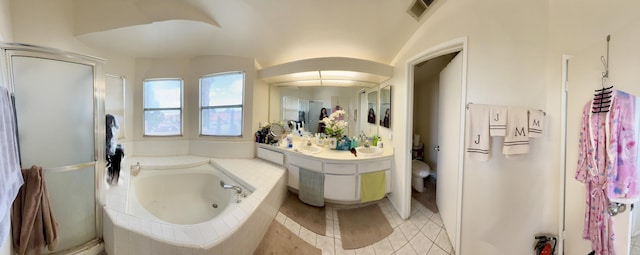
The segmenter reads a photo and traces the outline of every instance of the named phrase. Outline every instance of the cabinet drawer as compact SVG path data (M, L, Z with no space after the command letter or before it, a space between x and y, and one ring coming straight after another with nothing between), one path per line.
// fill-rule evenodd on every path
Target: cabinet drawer
M358 164L358 172L361 173L365 173L391 169L391 161L389 158L388 160L384 160L371 162L363 163Z
M257 151L257 157L266 160L280 165L284 165L284 154L282 153L277 152L269 150L262 148L258 148Z
M354 164L343 164L329 163L325 163L324 166L324 173L331 174L345 174L343 175L350 174L354 174L357 172L356 169L356 165Z
M300 157L294 156L288 156L287 159L289 165L294 165L303 168L315 171L322 172L322 161L318 160L308 159Z

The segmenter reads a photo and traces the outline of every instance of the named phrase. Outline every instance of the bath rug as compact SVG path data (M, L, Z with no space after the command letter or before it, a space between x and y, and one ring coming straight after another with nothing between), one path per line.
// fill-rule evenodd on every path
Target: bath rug
M326 216L324 206L323 208L308 205L300 201L296 195L290 192L288 192L287 196L280 209L282 213L293 220L297 223L315 233L321 235L326 236Z
M294 254L305 255L321 255L322 251L303 240L290 231L286 227L275 220L273 220L259 245L255 250L254 255Z
M424 182L424 186L423 192L418 192L412 189L412 198L416 200L425 207L435 214L439 212L436 202L436 183L430 178L426 178Z
M372 204L364 207L349 209L341 209L337 211L340 231L342 244L343 249L355 249L364 247L375 243L383 239L392 233L393 229L382 212L378 204Z

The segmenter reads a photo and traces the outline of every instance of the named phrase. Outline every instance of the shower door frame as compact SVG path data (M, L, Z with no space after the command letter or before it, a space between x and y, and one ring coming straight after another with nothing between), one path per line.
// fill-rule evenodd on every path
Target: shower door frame
M2 56L0 59L0 70L2 73L3 82L8 85L9 91L12 95L15 91L15 87L13 73L12 57L16 56L46 59L46 60L61 61L76 64L91 66L93 71L93 102L94 124L94 149L93 162L53 168L43 170L48 173L57 172L65 172L83 169L91 165L94 165L95 221L95 238L70 249L56 252L53 254L66 254L93 248L102 242L102 209L105 199L105 189L102 179L105 172L106 162L105 157L100 156L105 154L105 129L99 127L105 127L105 121L104 115L105 109L105 88L103 66L106 60L98 58L57 49L33 45L13 43L0 43L0 48L2 52Z

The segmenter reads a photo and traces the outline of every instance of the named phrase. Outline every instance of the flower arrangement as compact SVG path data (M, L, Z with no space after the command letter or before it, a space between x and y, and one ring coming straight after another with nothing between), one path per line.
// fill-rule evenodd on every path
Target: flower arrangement
M341 138L348 127L348 123L344 119L344 115L346 114L344 110L337 110L329 115L329 117L325 117L322 121L325 125L325 134L331 137Z

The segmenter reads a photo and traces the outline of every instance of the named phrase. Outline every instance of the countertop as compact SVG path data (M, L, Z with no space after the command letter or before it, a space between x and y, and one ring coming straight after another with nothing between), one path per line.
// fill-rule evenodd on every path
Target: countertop
M285 143L281 143L280 146L268 145L270 144L256 143L257 147L279 152L311 159L319 159L325 162L340 162L371 161L386 159L393 157L393 149L389 145L380 149L384 150L381 154L373 156L358 154L356 158L350 151L338 150L329 149L327 146L317 145L313 141L313 145L323 149L318 153L308 153L296 150L296 148L302 144L302 138L298 137L293 137L293 148L287 148Z

